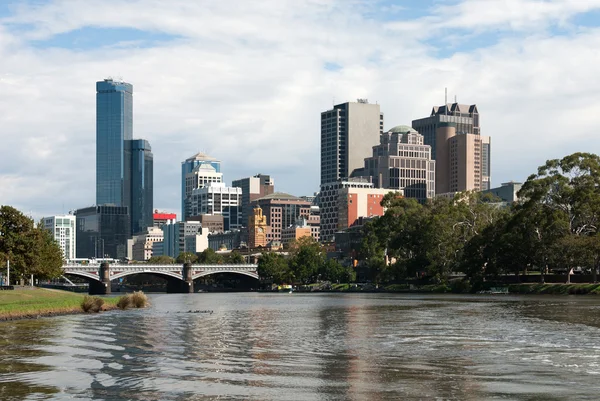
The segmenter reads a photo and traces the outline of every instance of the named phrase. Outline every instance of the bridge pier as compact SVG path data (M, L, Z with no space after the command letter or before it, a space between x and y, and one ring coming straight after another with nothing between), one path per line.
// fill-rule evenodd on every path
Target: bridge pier
M170 280L167 285L167 293L194 293L194 285L192 276L193 274L192 265L189 263L184 263L182 270L182 275L183 281L179 281Z
M89 287L89 295L107 295L111 293L110 268L108 262L104 262L100 264L100 268L98 272L100 281L99 282L95 281L90 282Z

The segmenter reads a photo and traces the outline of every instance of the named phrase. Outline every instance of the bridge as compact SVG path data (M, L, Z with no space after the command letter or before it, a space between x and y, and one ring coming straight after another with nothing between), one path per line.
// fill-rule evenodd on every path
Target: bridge
M135 274L150 274L159 275L167 279L167 293L194 293L194 280L206 276L218 273L231 273L244 275L255 279L259 278L256 264L244 264L232 265L224 264L204 265L200 264L166 265L138 264L122 264L110 265L105 262L98 264L79 265L67 264L63 265L63 274L76 276L86 279L89 283L89 294L111 294L111 281Z

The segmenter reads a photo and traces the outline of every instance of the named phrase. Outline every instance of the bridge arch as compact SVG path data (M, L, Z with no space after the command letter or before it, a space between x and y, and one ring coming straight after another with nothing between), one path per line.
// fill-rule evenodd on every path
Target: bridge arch
M211 275L216 274L220 274L224 273L231 274L238 274L250 277L258 280L259 278L257 273L255 272L248 271L232 270L222 269L224 270L204 271L196 274L192 276L193 281L194 280Z
M176 279L180 281L183 281L182 275L174 272L161 271L147 270L138 270L132 271L120 272L110 276L111 281L125 277L140 274L146 274L158 276L162 277L168 280L171 279Z
M99 278L98 275L89 272L75 271L68 271L68 270L63 273L65 275L71 275L79 277L84 278L89 281L91 280L92 281L101 282L100 276Z

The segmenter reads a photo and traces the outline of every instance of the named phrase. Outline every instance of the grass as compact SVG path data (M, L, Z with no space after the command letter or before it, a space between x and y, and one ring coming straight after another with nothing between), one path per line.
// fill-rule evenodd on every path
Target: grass
M116 306L122 310L130 308L143 308L149 305L148 297L141 291L137 291L130 294L127 294L119 298Z
M600 295L600 284L553 284L547 283L543 284L540 283L536 284L514 284L508 286L510 293L521 294L561 294L565 295L584 294L589 294Z
M77 313L82 312L82 305L85 295L65 291L35 288L30 289L18 289L11 291L0 291L0 320L5 320L58 314ZM115 307L119 299L113 298L98 298L104 301L103 304L103 309L111 309Z

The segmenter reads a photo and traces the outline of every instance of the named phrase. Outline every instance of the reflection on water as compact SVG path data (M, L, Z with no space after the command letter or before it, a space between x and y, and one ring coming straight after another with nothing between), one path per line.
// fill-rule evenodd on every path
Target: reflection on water
M206 294L152 295L150 309L0 323L0 400L86 399L97 400L199 400L203 399L352 400L440 399L473 400L491 399L514 400L543 400L596 399L600 385L600 299L591 297L415 296L384 294ZM188 312L213 310L213 314Z

